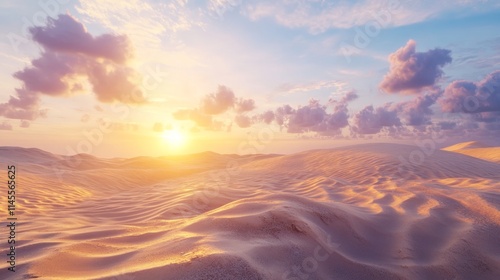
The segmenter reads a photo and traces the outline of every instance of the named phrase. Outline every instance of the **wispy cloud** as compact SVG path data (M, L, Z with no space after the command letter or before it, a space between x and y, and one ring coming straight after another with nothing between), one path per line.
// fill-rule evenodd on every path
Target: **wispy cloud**
M187 7L188 0L175 0L160 2L141 1L137 0L125 1L102 0L104 1L80 0L80 5L75 9L90 22L99 22L104 26L118 33L125 33L130 37L137 49L147 48L147 50L161 48L161 41L175 33L183 30L187 30L193 27L202 24L193 16L195 13Z
M401 26L421 22L427 19L438 17L446 12L468 7L477 3L474 1L434 1L426 0L418 1L396 0L379 1L375 0L340 1L303 0L293 1L280 0L276 1L255 1L246 5L244 9L245 14L252 20L258 20L264 18L272 18L279 24L291 28L305 28L311 33L315 34L324 32L330 29L339 28L350 28L363 25L373 21L377 21L379 17L390 17L387 26L381 27ZM498 4L493 3L483 6L483 12L490 8L498 8ZM470 13L477 12L481 12L476 9L469 9Z
M348 84L342 81L330 80L324 80L322 81L313 81L315 82L297 84L289 83L279 86L278 90L279 92L291 94L291 93L308 92L312 91L325 89L329 89L336 92L343 92Z

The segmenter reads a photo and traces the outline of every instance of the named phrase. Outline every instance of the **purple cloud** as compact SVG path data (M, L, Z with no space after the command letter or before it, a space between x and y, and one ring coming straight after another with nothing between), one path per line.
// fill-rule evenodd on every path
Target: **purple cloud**
M318 100L312 99L307 106L300 107L290 116L288 124L288 132L295 133L299 133L309 131L314 131L318 130L318 126L322 123L325 118L327 114L325 110L327 108L320 105Z
M235 111L240 114L241 113L248 112L253 110L256 108L255 103L256 102L252 99L242 99L240 98L235 104Z
M400 117L404 119L406 125L414 126L427 125L432 124L431 119L433 112L430 107L435 104L439 97L441 96L442 92L438 90L419 96L413 100L399 103L394 106Z
M47 50L58 52L65 52L73 54L78 53L98 58L103 58L108 59L120 64L125 62L132 56L130 44L127 37L109 34L104 34L100 36L94 37L85 29L84 25L71 16L66 14L60 14L56 20L48 16L46 27L33 27L29 29L35 42L39 43Z
M399 49L394 53L389 56L390 70L385 76L380 85L381 89L389 93L416 93L424 89L434 86L438 79L442 77L443 73L441 68L452 61L450 54L451 50L441 49L437 48L426 52L416 52L416 42L410 39L405 46Z
M222 85L219 85L218 90L214 93L208 94L203 98L201 108L203 112L209 115L215 115L220 114L226 112L230 108L234 106L236 99L233 91L230 89Z
M274 114L274 118L277 124L281 126L285 125L285 121L289 118L290 115L294 114L295 110L290 105L286 104L276 109Z
M22 120L20 124L20 127L25 128L31 127L30 126L30 122L25 120Z
M68 95L75 89L73 81L67 78L81 74L85 74L87 71L86 59L84 57L77 55L56 53L52 52L43 52L41 57L32 61L31 66L24 69L13 74L14 77L20 80L24 83L24 87L29 91L41 93L54 96L63 95Z
M233 91L229 88L220 84L215 92L204 96L199 107L192 109L182 109L173 113L173 117L178 120L188 120L192 121L199 127L210 130L215 130L230 129L231 127L224 123L213 118L216 115L220 115L230 111L236 112L237 114L234 119L234 121L238 126L243 128L251 126L254 123L252 118L243 114L255 109L255 101L252 99L237 98Z
M236 115L235 119L234 120L237 125L241 128L245 128L249 127L253 124L252 120L249 116L243 115Z
M46 114L46 110L40 109L41 95L60 96L69 96L83 91L82 79L87 79L99 101L103 102L144 103L145 99L138 85L138 74L131 68L126 65L127 59L131 57L131 47L126 37L107 34L95 37L88 33L80 22L68 15L59 15L57 19L49 18L46 27L34 27L29 29L34 40L42 46L43 50L40 57L32 61L31 65L12 75L22 82L22 87L16 90L16 94L5 103L0 104L0 115L7 118L33 120Z
M388 103L383 106L376 108L372 106L368 106L364 108L353 116L353 124L352 129L354 133L361 134L375 134L381 132L381 130L385 128L389 128L402 125L398 115L398 111L391 107L392 104Z
M268 124L273 123L271 122L275 120L275 114L272 110L268 110L261 114L257 117L259 121L266 123L264 124Z
M0 130L12 130L13 128L13 126L9 123L5 121L2 123L0 123Z
M269 110L256 116L255 119L270 125L273 121L277 124L286 129L287 133L295 133L316 132L322 135L336 135L341 133L341 129L349 125L348 120L350 116L347 107L348 103L359 97L353 92L349 92L339 100L329 100L329 104L323 105L317 100L311 99L307 105L295 109L288 105L284 105L273 111Z
M0 104L0 116L13 119L30 120L34 120L40 117L45 117L47 113L47 110L43 110L39 108L40 101L40 97L35 93L31 91L24 89L16 89L17 96L10 96L8 102Z
M445 130L452 130L456 128L457 127L457 123L455 122L444 121L442 122L438 122L437 124L440 129Z
M470 114L474 113L493 112L500 112L500 70L498 70L488 75L481 81L476 83L468 81L454 81L446 87L443 97L439 102L443 111L451 113L466 113Z

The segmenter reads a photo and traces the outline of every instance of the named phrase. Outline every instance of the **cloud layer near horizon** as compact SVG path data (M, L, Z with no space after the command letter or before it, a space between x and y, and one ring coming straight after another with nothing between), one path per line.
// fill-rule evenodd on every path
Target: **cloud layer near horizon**
M431 133L440 132L449 135L465 134L490 135L500 132L500 85L500 71L493 72L479 82L457 81L452 82L443 90L439 83L443 73L442 67L452 62L451 51L439 48L417 53L415 40L409 40L406 45L392 53L389 57L390 70L381 83L381 87L386 93L415 94L414 99L395 103L388 103L378 106L368 105L356 112L350 112L348 105L359 96L353 91L337 99L331 99L325 104L312 98L307 105L295 106L287 104L252 115L248 114L256 107L253 99L244 100L235 96L233 92L224 86L220 86L217 92L206 95L198 108L177 111L173 116L180 120L192 120L198 127L208 129L223 128L222 122L211 118L217 115L221 117L232 108L235 113L234 121L240 128L247 128L260 123L269 125L274 124L280 126L282 131L293 134L312 133L318 136L363 138L367 137L388 136L396 138L413 137L424 137ZM474 110L467 112L462 109L469 103L475 106Z
M178 120L189 120L193 122L199 127L211 130L216 130L229 129L230 125L213 117L227 112L230 110L237 113L234 120L237 125L242 128L251 126L252 120L244 114L251 111L256 108L254 99L237 98L233 91L229 88L223 85L219 85L216 91L208 94L203 97L200 104L197 108L176 110L173 114L173 117Z

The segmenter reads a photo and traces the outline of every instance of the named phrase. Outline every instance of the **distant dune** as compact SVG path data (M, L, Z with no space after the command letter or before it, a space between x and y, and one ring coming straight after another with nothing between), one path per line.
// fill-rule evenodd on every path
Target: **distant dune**
M470 149L481 148L489 148L490 146L483 143L479 141L470 141L468 142L464 142L449 146L442 149L442 150L449 151L453 151Z
M442 149L442 150L451 151L459 153L473 157L493 162L500 163L500 147L492 147L476 141L472 141L474 142L469 142L461 143L451 146Z
M7 271L5 262L1 262L0 279L88 279L127 280L160 279L434 279L500 279L500 165L482 156L463 155L464 151L487 149L484 154L498 153L496 148L465 144L444 150L423 150L418 147L394 144L366 144L326 150L315 150L289 155L263 155L243 156L208 153L171 157L140 157L128 159L102 159L86 155L67 157L32 149L0 147L0 164L15 164L18 169L19 192L17 198L19 220L18 264L16 273ZM0 176L7 177L4 167Z

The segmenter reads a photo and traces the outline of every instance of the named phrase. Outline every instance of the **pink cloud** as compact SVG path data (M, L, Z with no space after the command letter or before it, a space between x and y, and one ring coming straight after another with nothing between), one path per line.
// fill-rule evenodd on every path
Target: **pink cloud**
M273 122L286 129L287 133L295 133L316 132L322 135L340 135L341 129L348 126L350 115L347 107L349 103L359 96L354 92L348 92L339 100L335 100L331 99L327 104L322 104L317 100L311 99L307 105L298 107L296 110L289 105L284 105L275 109L274 111L269 110L255 116L254 120L270 124Z
M243 115L237 115L234 120L237 125L241 128L245 128L249 127L253 124L252 120L249 116Z
M255 109L256 108L255 103L256 102L252 99L245 99L239 98L235 103L235 111L238 113L242 113L251 111Z
M0 130L12 130L13 128L13 126L9 123L5 121L1 123L0 124Z
M496 112L500 112L500 69L494 72L489 74L481 82L459 81L455 81L449 84L446 88L443 97L439 102L443 111L453 113L467 113Z
M398 112L392 108L391 109L391 104L384 104L386 105L376 108L372 106L368 106L364 108L353 116L353 124L352 128L353 132L360 134L376 134L380 132L384 128L389 128L402 125L398 115Z
M258 116L258 119L266 124L270 124L275 118L275 115L273 111L269 110L268 110Z
M43 48L41 56L33 60L29 66L13 74L13 76L22 82L22 87L16 90L16 95L11 97L6 103L0 104L0 115L7 118L33 120L46 114L46 110L40 109L42 95L59 96L70 96L82 91L83 87L80 83L82 79L86 79L92 87L94 93L99 101L110 103L115 101L132 104L139 104L147 101L138 86L139 77L135 70L127 66L127 61L131 56L131 47L126 37L109 34L94 37L86 31L83 25L74 18L68 15L59 15L57 19L49 19L46 27L34 27L29 29L35 42L39 43Z
M399 49L394 53L389 56L390 70L385 76L380 85L381 89L389 93L417 93L422 90L428 88L433 87L438 80L443 74L441 68L452 61L450 54L451 50L441 49L437 48L426 52L416 52L416 42L410 39L405 46Z
M203 112L209 115L213 115L220 114L226 112L230 108L234 106L236 99L233 91L225 86L220 85L215 93L208 94L203 98L201 108Z
M20 124L20 127L25 128L31 127L30 126L30 122L25 120L22 120Z
M88 33L84 25L71 16L66 14L60 14L56 20L48 16L47 26L43 27L34 27L30 28L33 39L47 50L58 52L65 52L73 54L78 53L98 58L103 58L108 59L120 64L125 62L132 56L130 43L126 36L122 36L109 34L105 34L95 37Z
M230 111L238 113L234 120L239 127L249 127L253 122L252 118L242 114L251 111L255 109L255 101L252 99L237 98L233 91L229 88L223 85L219 85L216 91L204 96L199 107L191 109L184 109L178 110L173 113L173 117L178 120L189 120L193 122L199 127L210 130L220 130L225 127L231 129L227 125L220 121L214 119L214 115L220 115Z
M430 116L434 113L430 107L435 104L439 97L441 96L442 92L441 90L436 90L436 91L421 95L414 99L410 101L402 102L395 105L395 109L397 110L399 115L405 120L405 125L415 126L425 125L432 124Z

